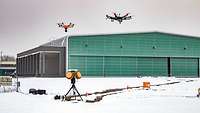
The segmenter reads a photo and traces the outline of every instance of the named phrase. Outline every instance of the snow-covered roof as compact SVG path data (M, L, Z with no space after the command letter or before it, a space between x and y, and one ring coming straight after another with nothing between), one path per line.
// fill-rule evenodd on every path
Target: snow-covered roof
M65 47L66 46L66 42L67 36L66 36L59 38L46 43L40 46L45 46L50 47L48 46L59 47Z

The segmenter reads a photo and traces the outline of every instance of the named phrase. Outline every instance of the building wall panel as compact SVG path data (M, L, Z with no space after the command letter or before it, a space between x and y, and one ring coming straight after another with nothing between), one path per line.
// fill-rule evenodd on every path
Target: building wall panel
M184 76L189 77L197 77L198 75L198 59L196 58L171 58L172 65L171 63L172 69L172 74L173 76L182 77L186 77Z
M122 34L100 35L79 36L75 36L69 37L68 41L69 68L75 68L81 69L85 75L113 76L169 76L169 73L175 76L187 76L192 77L198 74L198 60L197 60L200 56L200 39L193 37L177 35L155 32L151 32L147 33L138 33ZM168 70L169 66L167 58L171 59L170 71ZM182 67L179 66L182 65Z

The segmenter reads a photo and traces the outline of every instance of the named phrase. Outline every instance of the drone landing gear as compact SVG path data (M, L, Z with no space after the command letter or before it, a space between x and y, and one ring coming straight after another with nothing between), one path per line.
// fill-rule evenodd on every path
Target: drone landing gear
M76 97L79 96L81 98L82 102L83 100L75 85L75 80L74 76L71 80L72 86L71 87L64 97L63 100L67 100L68 101L72 100L73 96L74 97L76 101ZM71 96L67 96L72 89L73 91L73 95ZM76 95L77 92L78 95Z

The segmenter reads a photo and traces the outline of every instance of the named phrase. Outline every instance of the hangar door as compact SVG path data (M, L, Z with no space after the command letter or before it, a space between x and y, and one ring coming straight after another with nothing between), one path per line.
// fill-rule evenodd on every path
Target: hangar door
M105 57L104 64L104 72L105 76L166 76L168 75L167 68L167 58L148 57L127 57L123 56L121 57Z
M168 74L167 59L168 58L161 58L153 57L147 58L149 57L145 58L147 57L142 58L140 56L138 59L138 74L142 76L167 76Z
M104 66L105 64L104 74L107 76L166 76L168 75L167 66L167 58L148 57L127 57L124 56L120 57L105 57Z
M108 76L167 76L167 60L166 58L162 58L144 57L105 57L105 75Z
M168 75L167 68L167 58L163 58L143 57L127 57L121 56L123 57L115 56L70 56L69 61L69 69L79 69L83 75L84 76L166 76Z
M61 73L60 70L60 53L44 53L44 55L42 61L42 67L43 65L42 70L43 74L50 76L55 75L59 75Z
M105 76L136 76L137 70L137 58L135 57L123 57L115 56L117 57L111 56L113 57L105 57L104 64L105 65L104 68L104 72Z
M172 76L181 77L197 77L198 73L198 59L196 58L171 58L171 68Z

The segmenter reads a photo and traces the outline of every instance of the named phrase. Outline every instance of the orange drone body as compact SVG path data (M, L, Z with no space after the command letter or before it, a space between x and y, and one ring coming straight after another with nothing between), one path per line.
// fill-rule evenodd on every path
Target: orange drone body
M64 24L63 22L61 23L56 23L59 25L57 26L65 29L65 32L67 32L68 28L73 28L74 26L75 25L71 23L67 24Z
M64 25L63 27L66 29L67 27L68 29L70 25Z

